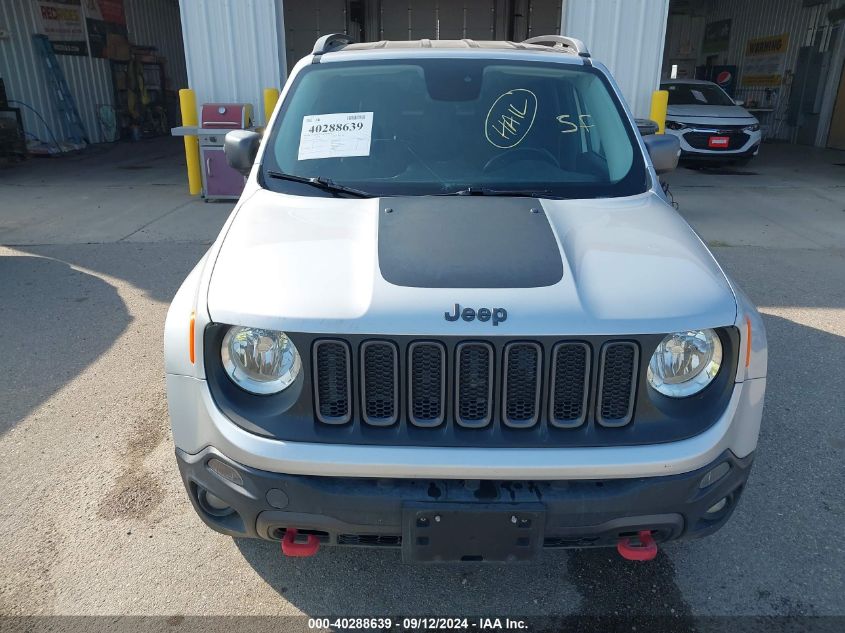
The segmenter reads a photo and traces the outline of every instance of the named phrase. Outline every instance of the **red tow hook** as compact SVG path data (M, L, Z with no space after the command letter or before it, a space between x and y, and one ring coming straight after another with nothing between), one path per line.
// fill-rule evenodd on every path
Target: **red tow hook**
M645 530L638 533L639 546L632 544L629 537L621 538L617 545L617 550L620 555L627 560L640 561L649 561L654 559L658 553L658 548L649 530Z
M290 557L309 557L315 555L319 548L319 540L317 536L313 534L306 535L307 539L305 543L296 543L294 540L297 534L297 529L293 528L286 529L281 544L281 549L284 555Z

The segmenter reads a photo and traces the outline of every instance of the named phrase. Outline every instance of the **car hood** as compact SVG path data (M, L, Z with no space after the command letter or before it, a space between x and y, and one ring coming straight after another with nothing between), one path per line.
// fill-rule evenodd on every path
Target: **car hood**
M467 196L365 199L300 197L259 190L241 205L220 246L208 287L207 304L212 321L299 332L437 335L541 335L655 333L734 324L736 300L722 271L696 234L676 212L654 193L616 199L548 200ZM507 321L447 320L457 303L462 308L505 308Z
M738 121L734 119L742 119L752 123L757 120L744 108L736 105L717 106L711 105L669 105L667 112L667 116L677 120L683 120L700 121L704 119L710 119L717 120L721 119L732 120L733 123L741 123L744 121Z

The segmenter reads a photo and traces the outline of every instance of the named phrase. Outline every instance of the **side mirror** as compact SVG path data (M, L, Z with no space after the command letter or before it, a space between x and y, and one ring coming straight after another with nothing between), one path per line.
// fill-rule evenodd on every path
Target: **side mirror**
M680 142L678 138L673 135L667 134L661 135L650 135L643 138L645 145L657 174L665 173L673 170L677 167L680 151Z
M744 106L745 103L744 100L738 99L734 99L733 102L735 105L740 106Z
M639 133L643 136L657 134L659 127L657 123L654 120L638 118L636 119L636 123Z
M243 174L248 175L252 167L259 148L261 137L258 133L246 130L234 130L227 133L224 140L224 152L229 166Z

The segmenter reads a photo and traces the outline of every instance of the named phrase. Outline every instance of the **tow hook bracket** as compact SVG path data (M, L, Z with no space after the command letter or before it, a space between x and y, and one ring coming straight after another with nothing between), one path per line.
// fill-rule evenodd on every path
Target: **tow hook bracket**
M285 532L281 544L281 549L284 555L290 557L309 557L315 555L319 548L319 540L317 536L313 534L306 535L307 539L305 543L297 543L295 540L297 533L297 529L293 528L288 528Z
M630 537L625 537L620 539L617 545L617 551L625 560L642 561L649 561L654 559L658 553L658 548L649 530L638 531L639 545L632 544Z

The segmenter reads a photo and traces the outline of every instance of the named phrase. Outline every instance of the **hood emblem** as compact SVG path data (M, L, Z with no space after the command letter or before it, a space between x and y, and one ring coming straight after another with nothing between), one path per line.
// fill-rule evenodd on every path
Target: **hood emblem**
M451 313L448 311L443 314L446 321L455 322L460 318L464 321L469 322L476 320L483 322L487 322L492 320L492 325L497 326L501 323L507 320L507 310L501 307L495 308L488 308L484 307L476 309L467 307L462 309L460 304L456 303Z

